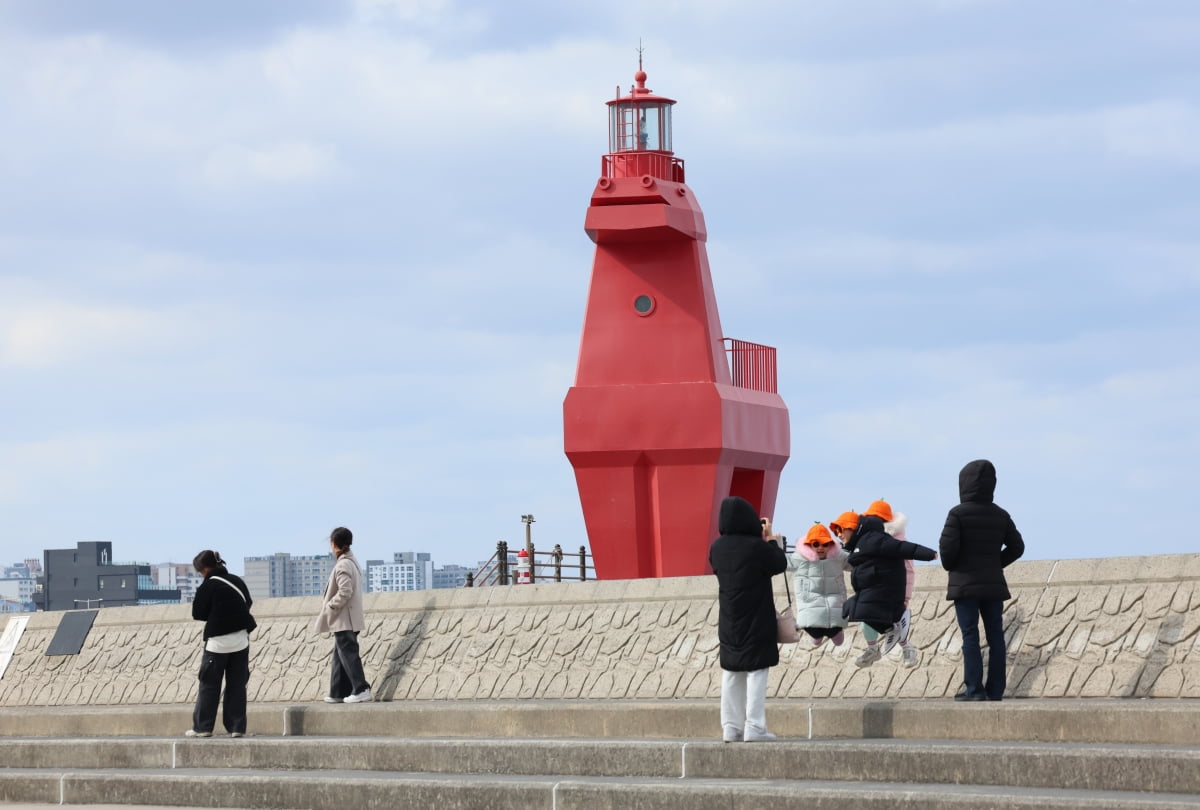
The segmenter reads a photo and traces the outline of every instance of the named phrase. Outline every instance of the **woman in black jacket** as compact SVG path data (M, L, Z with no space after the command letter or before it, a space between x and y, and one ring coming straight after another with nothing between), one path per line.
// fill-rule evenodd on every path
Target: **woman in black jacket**
M719 583L719 607L718 630L722 673L721 718L724 742L770 740L776 737L767 731L765 709L768 669L779 662L777 642L778 630L771 577L786 570L787 560L782 548L763 536L763 525L753 506L741 497L727 497L721 504L718 523L721 534L710 546L709 563Z
M960 504L949 511L939 542L943 567L949 572L947 599L953 601L962 638L964 688L954 698L968 701L1001 700L1006 687L1006 646L1003 627L1003 603L1010 595L1003 569L1023 555L1025 548L1023 539L1008 512L993 502L996 480L996 467L987 459L977 459L965 465L959 473ZM979 629L982 620L988 647L988 669L985 683Z
M197 590L192 605L192 618L205 622L203 636L205 643L199 674L199 688L193 715L193 727L185 733L190 737L212 737L223 681L225 685L222 720L231 737L243 737L246 731L246 690L249 674L249 632L257 626L249 610L253 600L242 578L230 573L217 551L205 550L196 556L193 563L195 570L204 576L204 581Z

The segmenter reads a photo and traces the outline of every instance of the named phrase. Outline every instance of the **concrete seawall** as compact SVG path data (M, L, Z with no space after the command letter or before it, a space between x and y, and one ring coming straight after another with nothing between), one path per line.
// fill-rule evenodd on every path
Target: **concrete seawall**
M368 674L378 697L391 700L622 699L716 698L718 694L716 580L710 577L571 583L366 595L368 629L359 637ZM1013 597L1004 610L1009 649L1009 697L1200 697L1200 555L1018 562L1006 570ZM28 624L0 685L0 706L81 706L191 703L195 698L202 629L186 605L101 609L79 655L45 655L64 612L28 614ZM793 698L937 698L952 695L961 681L960 640L950 603L945 601L945 573L935 565L918 565L911 637L922 653L921 665L908 671L887 658L866 670L853 667L863 642L853 627L844 646L812 649L807 641L784 646L780 665L771 671L770 696ZM309 597L256 601L249 693L251 701L316 701L326 693L331 640L310 630L320 599ZM776 577L779 605L784 605L782 580Z

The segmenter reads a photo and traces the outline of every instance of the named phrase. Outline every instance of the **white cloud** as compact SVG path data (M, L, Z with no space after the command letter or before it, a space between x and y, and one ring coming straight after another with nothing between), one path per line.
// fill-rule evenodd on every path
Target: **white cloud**
M260 184L285 185L320 181L335 175L339 169L336 149L331 146L300 142L290 142L255 148L234 144L223 145L212 151L202 165L201 176L206 184L225 190L256 186Z
M165 338L172 330L166 313L121 305L104 306L58 301L16 304L7 301L0 304L0 367L19 368L44 368L73 365L85 360L116 360L119 354L149 346L161 349Z
M1157 162L1182 164L1188 166L1200 166L1200 108L1182 100L1164 100L1107 111L1102 117L1104 134L1110 149L1116 155Z

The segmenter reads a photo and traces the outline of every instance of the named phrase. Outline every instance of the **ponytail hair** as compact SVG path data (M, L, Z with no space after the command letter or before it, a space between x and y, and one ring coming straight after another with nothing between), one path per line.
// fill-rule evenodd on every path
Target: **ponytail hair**
M227 573L226 564L218 552L206 549L198 554L193 561L193 567L197 572L202 573L207 569L219 569L221 573Z

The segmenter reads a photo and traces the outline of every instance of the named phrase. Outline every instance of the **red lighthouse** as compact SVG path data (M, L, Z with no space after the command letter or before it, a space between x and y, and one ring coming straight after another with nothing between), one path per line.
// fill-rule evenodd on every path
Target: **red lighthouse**
M672 100L652 93L640 66L629 94L609 101L609 148L585 218L585 230L596 246L575 382L564 399L564 449L573 466L598 577L609 579L698 575L708 572L707 547L717 533L718 504L726 495L740 495L768 516L774 511L780 473L790 454L788 410L777 392L774 348L723 338L706 252L706 229L700 206L685 181L684 164L672 151Z

